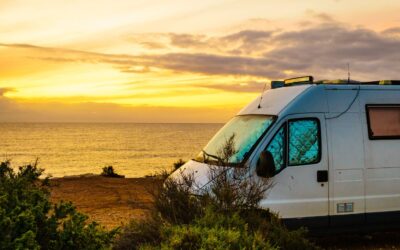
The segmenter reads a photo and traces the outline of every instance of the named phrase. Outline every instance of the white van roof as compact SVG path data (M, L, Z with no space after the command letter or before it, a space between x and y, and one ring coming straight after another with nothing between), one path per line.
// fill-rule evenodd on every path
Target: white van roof
M260 114L277 115L291 102L303 92L307 89L313 86L309 84L307 85L302 85L290 87L271 89L267 90L239 112L238 115L251 114Z
M307 89L311 87L311 83L306 85L302 85L290 87L283 88L271 89L267 90L239 112L238 115L251 114L273 115L277 115L291 102L298 96Z
M400 89L400 85L391 85L347 84L304 84L292 86L276 88L267 90L259 96L252 102L240 111L238 115L254 114L263 115L282 115L300 113L311 113L334 112L337 110L342 110L343 106L348 105L354 97L354 94L357 90L370 92L380 91L384 90L384 92L389 91L398 96ZM380 93L381 99L390 97L385 94ZM328 98L330 103L328 106Z

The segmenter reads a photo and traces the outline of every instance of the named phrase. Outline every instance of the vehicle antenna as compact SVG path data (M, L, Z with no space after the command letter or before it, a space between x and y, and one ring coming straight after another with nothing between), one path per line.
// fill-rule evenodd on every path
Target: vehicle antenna
M350 84L350 65L351 64L347 63L348 76L348 80L347 83Z
M259 110L261 107L261 103L263 94L265 90L267 82L265 82L262 93L261 94L259 103L258 108Z

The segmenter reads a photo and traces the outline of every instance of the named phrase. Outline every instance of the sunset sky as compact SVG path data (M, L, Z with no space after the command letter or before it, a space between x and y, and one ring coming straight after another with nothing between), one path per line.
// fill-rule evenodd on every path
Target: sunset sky
M360 80L398 79L400 68L400 1L396 0L313 0L305 1L285 0L213 1L209 0L195 1L152 0L108 1L0 0L0 121L18 122L225 122L262 91L265 82L302 75L313 75L318 79L330 79L347 78L347 62L351 65L352 78Z

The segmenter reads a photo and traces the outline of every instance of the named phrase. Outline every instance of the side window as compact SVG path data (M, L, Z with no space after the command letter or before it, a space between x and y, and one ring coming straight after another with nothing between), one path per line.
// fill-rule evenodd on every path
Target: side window
M311 164L319 162L321 154L320 143L320 130L319 121L313 117L313 119L309 119L291 120L288 124L288 165L291 166Z
M275 171L276 173L280 171L284 168L285 160L285 154L286 142L285 144L286 139L285 136L286 132L286 128L285 123L278 131L267 147L266 150L270 152L271 152L272 155L274 160L275 166Z
M400 105L366 105L367 116L369 136L370 139L400 139Z

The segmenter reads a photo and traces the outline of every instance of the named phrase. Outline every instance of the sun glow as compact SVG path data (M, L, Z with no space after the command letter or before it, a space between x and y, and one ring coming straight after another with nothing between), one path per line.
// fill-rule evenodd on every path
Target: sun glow
M398 1L387 0L385 6L374 1L360 9L356 0L322 2L315 0L299 2L287 1L261 1L243 2L235 0L190 2L180 0L169 2L159 0L141 1L99 1L95 4L85 1L62 2L58 1L41 0L31 4L15 1L0 1L0 108L8 114L20 112L20 120L29 120L43 110L61 107L56 117L62 117L66 107L74 107L69 117L77 110L91 108L94 113L109 112L110 118L114 111L137 116L138 121L149 112L154 112L153 117L162 116L161 112L171 111L176 121L190 121L195 122L210 121L223 122L260 93L266 83L273 79L289 78L303 74L308 75L312 73L324 78L335 77L343 73L342 66L354 59L359 79L381 76L385 79L397 74L398 64L387 65L387 58L393 57L400 43L397 15L400 5ZM365 51L354 51L356 44L364 44ZM365 60L376 64L372 65L357 63ZM355 41L342 46L340 41ZM320 42L310 44L310 39ZM381 51L378 57L374 51ZM5 115L2 120L9 120Z

